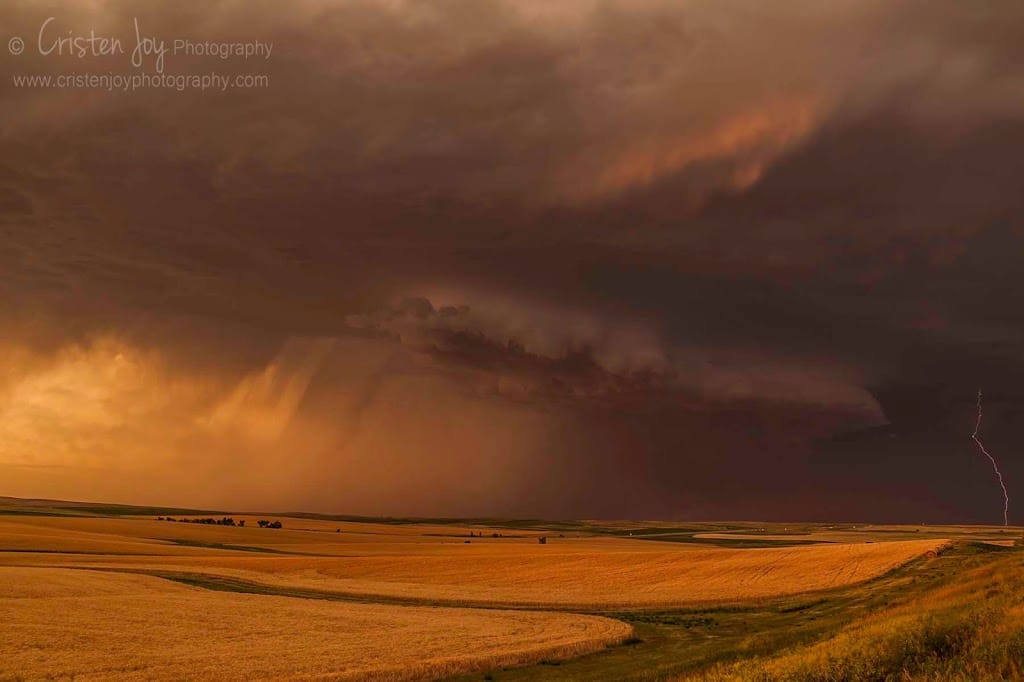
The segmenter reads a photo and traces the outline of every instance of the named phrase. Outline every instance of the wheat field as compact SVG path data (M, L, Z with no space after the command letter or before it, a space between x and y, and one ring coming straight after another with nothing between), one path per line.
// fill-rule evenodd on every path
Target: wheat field
M615 679L632 676L631 651L657 657L678 655L647 642L685 641L689 647L717 642L716 631L693 640L687 615L670 616L668 630L650 630L667 609L710 609L723 614L754 608L769 613L780 600L855 590L921 557L941 554L951 543L937 533L904 528L871 535L842 531L856 541L743 549L727 545L748 535L781 543L792 537L783 527L758 535L745 526L693 530L693 534L721 536L726 546L711 545L718 537L695 538L700 542L662 541L681 532L669 524L576 525L567 530L460 522L355 521L237 514L246 527L170 522L150 516L38 513L0 515L0 680L69 679L87 680L314 679L428 679L522 669L529 679L550 677L563 668L539 661L597 661L596 673L568 674L565 679ZM747 669L720 667L711 670L723 680L746 674ZM991 529L965 531L980 541L1000 541ZM280 520L282 529L258 528L257 520ZM760 666L789 666L785 659L756 660ZM602 668L605 655L627 667ZM670 657L665 670L679 667ZM809 531L828 536L828 528ZM616 646L628 640L639 646Z
M215 592L146 576L51 568L0 568L0 610L4 635L0 640L0 679L250 680L255 678L340 680L353 679L419 679L578 655L618 642L630 635L630 626L608 618L558 613L416 607L345 603Z
M242 579L279 587L312 589L348 594L474 604L573 607L664 607L751 600L839 587L876 577L920 555L940 549L947 542L935 539L873 543L852 543L758 549L730 549L607 538L558 538L542 546L532 537L466 542L448 535L437 537L435 528L404 529L391 535L386 527L358 524L343 534L298 530L270 531L127 519L39 519L0 522L0 546L12 544L23 552L6 563L23 565L38 562L37 554L25 551L33 532L38 532L36 543L51 552L86 551L90 554L50 554L45 563L161 570L184 570ZM322 556L286 555L225 550L224 546L257 548L275 552L317 553ZM204 541L207 547L173 544ZM121 554L133 548L146 556Z
M831 545L777 549L688 549L636 552L603 548L576 549L568 552L550 551L550 546L521 545L513 554L506 546L500 553L459 548L448 555L414 554L344 558L300 557L182 557L171 560L121 561L119 567L185 570L235 578L278 587L311 589L344 594L488 605L576 608L662 608L748 601L841 587L876 577L916 557L941 549L945 542L926 540L890 543Z
M678 682L743 682L751 679L766 682L796 682L804 680L929 680L954 680L966 682L1024 679L1024 559L1017 553L966 571L936 589L856 619L833 636L808 646L795 647L774 655L757 657L679 678Z

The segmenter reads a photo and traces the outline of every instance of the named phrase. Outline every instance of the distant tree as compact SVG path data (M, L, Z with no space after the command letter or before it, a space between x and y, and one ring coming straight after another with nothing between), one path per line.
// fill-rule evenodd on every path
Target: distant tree
M271 528L278 529L282 528L282 525L280 521L275 521L273 522L268 524L268 527Z
M259 527L261 528L265 528L268 524L269 522L261 519L257 522Z
M546 544L547 542L547 538L544 536L540 536L538 539L539 544Z
M237 525L240 527L244 527L246 522L245 519L242 519L238 521Z

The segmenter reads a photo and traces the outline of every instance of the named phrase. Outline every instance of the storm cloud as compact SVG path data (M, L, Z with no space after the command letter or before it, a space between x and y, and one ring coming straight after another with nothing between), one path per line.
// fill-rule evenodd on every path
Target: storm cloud
M22 37L27 49L0 60L0 494L369 513L997 521L1002 511L969 441L973 393L984 387L993 415L985 441L1003 458L1011 494L1024 473L1020 420L1024 179L1024 9L1014 3L853 1L788 3L579 0L314 0L203 4L17 0L0 9L5 38ZM172 41L274 44L269 59L166 54L168 75L266 76L265 86L221 91L149 87L129 91L25 85L24 75L154 74L155 61L131 65L137 25L142 34ZM120 38L125 54L40 53L40 43L95 34Z

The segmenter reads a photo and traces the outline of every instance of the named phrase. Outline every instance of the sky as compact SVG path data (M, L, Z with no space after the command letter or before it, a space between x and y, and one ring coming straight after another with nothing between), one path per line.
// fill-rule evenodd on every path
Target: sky
M972 443L978 389L984 390L981 437L1002 467L1010 497L1009 521L1024 524L1024 219L1024 5L1009 1L851 0L768 3L749 0L329 0L173 2L12 0L0 12L0 304L0 495L244 509L402 515L1001 523L1003 500L989 463ZM131 61L139 36L172 44L273 44L268 56L165 54L164 75L260 75L266 87L182 88L28 87L15 82L24 75L158 74L155 53ZM91 36L118 38L123 51L105 51Z

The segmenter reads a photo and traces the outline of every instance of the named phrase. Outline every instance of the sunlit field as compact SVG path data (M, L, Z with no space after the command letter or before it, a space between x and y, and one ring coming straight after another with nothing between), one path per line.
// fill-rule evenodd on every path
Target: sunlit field
M146 576L41 568L0 568L0 606L7 635L0 640L0 677L162 680L253 679L263 677L306 679L420 679L583 654L624 640L632 630L627 624L606 618L556 613L450 609L347 603L216 592Z
M750 680L850 680L873 679L1024 680L1024 561L1015 557L968 570L946 585L856 620L841 629L835 636L816 644L729 665L725 665L685 678L718 682Z
M2 500L0 509L0 679L436 679L450 677L508 679L879 679L873 672L955 670L979 680L988 669L1018 673L1023 565L1014 545L1021 531L996 527L844 526L795 524L376 519L259 514L165 513L155 510ZM954 650L990 663L943 665L940 653Z
M347 594L488 605L524 605L593 608L665 607L758 599L833 588L870 579L929 552L937 552L948 543L942 539L907 540L879 543L829 543L790 547L737 549L680 543L644 542L626 537L553 537L540 544L536 533L415 526L395 528L384 524L334 524L334 532L324 532L323 525L298 520L296 530L224 527L143 519L33 519L0 522L0 543L29 555L33 549L61 555L48 563L191 571L243 579L279 587L308 588Z

